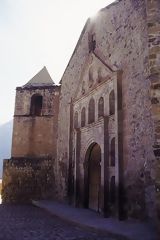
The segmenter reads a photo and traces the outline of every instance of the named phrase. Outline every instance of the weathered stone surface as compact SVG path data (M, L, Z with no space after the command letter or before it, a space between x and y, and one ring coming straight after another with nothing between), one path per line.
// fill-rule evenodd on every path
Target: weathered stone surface
M2 191L2 197L3 203L22 203L31 202L32 199L46 199L55 197L55 185L54 168L53 170L54 163L54 159L47 159L40 158L42 159L30 158L31 159L25 158L14 158L16 159L4 160L3 182Z
M160 93L159 88L160 80L159 76L160 76L160 26L160 2L159 0L149 1L151 0L146 0L147 7L148 25L148 32L149 34L148 39L149 45L148 43L149 51L149 70L150 78L152 86L151 96L152 102L151 100L152 106L152 116L154 120L154 128L155 134L153 139L153 143L152 145L154 150L154 154L156 158L156 161L154 165L156 168L155 179L154 186L156 190L156 198L157 202L156 206L157 216L157 225L160 233L160 218L159 214L160 210L160 197L159 193L160 173L160 163L159 159L160 153L160 149L159 142L160 144L159 128L160 110L159 112L160 106L159 102L160 100ZM151 164L151 168L153 169L153 164Z
M152 62L157 55L158 46L153 44L157 41L153 40L154 36L153 32L158 28L153 25L151 33L148 32L148 19L145 1L139 1L123 0L116 4L103 9L97 14L96 18L88 20L72 57L65 71L61 81L62 84L61 89L60 106L58 136L58 143L57 162L64 161L69 166L69 161L66 162L66 159L70 159L68 146L69 140L69 134L64 133L69 132L71 119L70 114L70 110L71 102L74 97L77 90L82 83L82 75L85 82L82 89L86 91L86 80L83 66L87 66L89 57L88 40L89 36L93 34L96 45L94 52L109 66L116 69L120 69L123 71L122 80L122 91L123 97L122 101L123 115L123 163L124 167L123 172L124 183L127 194L129 185L132 189L132 193L127 196L126 209L129 205L128 214L132 216L140 217L145 206L145 215L154 215L152 206L154 206L154 198L145 199L145 186L148 187L149 181L145 185L145 172L149 170L152 162L155 158L152 147L154 140L154 132L151 109L150 88L148 48L149 35L153 34L151 44L155 45L151 52ZM67 195L66 189L66 182L60 168L58 168L57 185L59 190L61 200ZM105 98L105 114L108 115L108 100ZM155 82L157 71L153 69L152 74L152 78ZM151 170L151 184L155 177L154 170ZM99 96L103 93L100 88L95 90ZM137 203L133 201L133 195L135 195L139 202ZM143 169L144 178L141 177L141 169ZM97 132L96 138L100 139ZM89 96L85 104L86 108ZM82 109L80 103L78 108ZM94 65L94 69L99 66ZM84 140L88 132L83 137ZM85 151L81 145L82 151ZM82 173L83 167L80 167ZM79 117L79 125L80 123L80 115ZM151 205L151 199L153 200Z
M24 157L28 156L33 157L33 156L37 157L52 156L56 156L57 134L58 123L57 118L58 118L59 96L59 87L55 86L51 87L47 87L43 86L43 88L28 88L26 89L22 88L18 88L16 92L15 112L14 117L13 137L12 146L12 157ZM31 99L33 95L38 96L42 96L43 100L43 104L40 116L32 115L30 111L31 111Z

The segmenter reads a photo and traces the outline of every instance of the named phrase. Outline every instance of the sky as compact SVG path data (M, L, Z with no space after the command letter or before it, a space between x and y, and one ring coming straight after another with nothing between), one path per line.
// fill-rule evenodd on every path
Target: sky
M82 30L88 17L96 16L97 11L102 8L113 2L113 0L0 0L0 90L0 124L10 121L13 117L14 112L15 88L23 85L27 82L39 71L45 66L46 66L55 84L59 82L73 52Z

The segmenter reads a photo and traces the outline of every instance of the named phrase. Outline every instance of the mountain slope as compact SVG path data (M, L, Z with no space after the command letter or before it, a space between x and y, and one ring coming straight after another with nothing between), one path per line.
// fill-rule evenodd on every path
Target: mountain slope
M12 134L13 122L12 120L2 125L0 125L0 179L2 176L3 160L4 159L10 158L11 154L11 150Z

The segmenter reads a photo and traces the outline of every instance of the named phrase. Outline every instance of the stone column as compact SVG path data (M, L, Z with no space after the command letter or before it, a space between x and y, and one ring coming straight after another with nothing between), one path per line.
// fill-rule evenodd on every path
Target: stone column
M115 173L117 189L116 193L117 203L117 216L118 216L120 220L122 220L126 217L125 214L124 209L125 201L124 182L124 172L123 153L123 119L122 100L122 75L123 73L120 69L117 73L117 77L114 82L114 86L116 99L115 104L115 118L117 131L116 142L116 164Z
M73 158L72 160L73 154L73 135L74 137L73 130L73 105L72 100L71 98L70 109L70 121L69 138L69 159L68 176L68 197L69 203L70 205L73 201L74 188L73 177L74 175L73 170L74 172L73 165Z
M103 167L104 175L104 185L101 186L101 192L103 193L102 202L102 206L101 206L103 210L104 217L108 217L110 216L109 201L109 137L108 126L109 120L108 116L105 116L104 119L104 157L103 161L104 161Z
M79 166L80 150L81 134L80 129L77 128L76 131L76 141L75 158L75 169L74 173L75 177L74 183L75 182L74 192L75 196L75 207L79 207L81 203L80 185L81 184L80 181L80 175L79 170L80 172Z

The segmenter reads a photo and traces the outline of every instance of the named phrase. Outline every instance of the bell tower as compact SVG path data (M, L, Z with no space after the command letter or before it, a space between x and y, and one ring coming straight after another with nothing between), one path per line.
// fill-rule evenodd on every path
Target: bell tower
M12 146L11 159L4 160L3 169L3 187L2 201L6 203L17 202L22 202L24 203L29 202L33 199L45 199L55 197L55 166L54 162L56 158L58 122L59 100L60 86L56 86L45 67L40 71L28 82L24 86L16 88L16 95L14 119L13 129Z
M56 154L57 124L58 120L59 89L59 86L56 86L52 80L45 66L41 71L36 74L28 83L21 87L17 87L16 92L15 112L14 117L13 137L12 144L12 157L15 158L20 157L24 158L28 157L30 158L47 157L51 156L55 158Z

